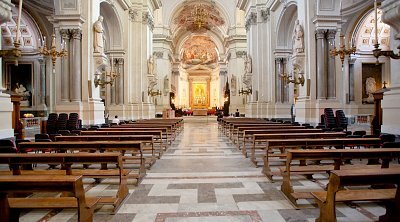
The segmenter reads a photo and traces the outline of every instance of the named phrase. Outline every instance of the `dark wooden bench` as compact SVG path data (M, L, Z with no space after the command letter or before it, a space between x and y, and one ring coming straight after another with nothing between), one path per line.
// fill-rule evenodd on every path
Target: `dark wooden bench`
M24 153L25 150L44 151L53 150L51 151L65 153L68 151L97 151L101 152L110 151L115 151L122 154L129 153L133 156L128 156L126 155L122 157L125 164L133 164L136 166L133 170L128 176L128 178L133 178L137 180L138 185L146 173L145 164L145 160L143 156L142 147L142 143L134 141L63 141L61 142L24 142L19 144L20 152ZM126 169L129 165L125 165Z
M143 129L152 129L157 130L166 128L165 133L169 140L169 143L170 145L175 138L177 136L175 135L176 131L173 125L165 124L141 124L137 123L139 124L133 124L115 125L111 126L111 128L117 128L121 129L125 128L132 129L138 128ZM164 131L163 132L164 134Z
M248 148L246 147L251 147L253 144L253 135L256 134L269 134L296 133L320 133L323 131L319 129L315 129L295 128L273 128L271 129L258 129L244 130L243 133L243 146L242 150L243 156L244 154L247 159L248 155Z
M270 165L270 161L274 158L279 158L274 161L282 162L286 162L286 156L287 150L296 149L321 149L324 147L335 147L339 149L343 149L346 147L358 146L371 147L380 147L380 138L316 138L306 138L304 139L272 139L267 141L263 159L264 163L262 172L271 180L273 175L279 175L279 172L272 172Z
M132 141L141 142L143 146L142 145L142 149L144 156L145 160L145 164L150 168L154 164L156 160L156 155L159 159L163 152L162 147L158 146L157 152L155 152L154 145L154 135L84 135L86 136L80 135L82 136L56 136L55 139L57 141Z
M167 133L168 129L166 128L130 128L124 127L120 128L114 127L111 128L100 128L96 130L98 131L83 131L82 130L81 135L96 135L96 134L92 132L99 132L104 131L108 132L115 131L121 132L120 135L153 135L155 136L155 140L156 142L160 141L164 145L165 151L167 145L170 144L171 136L171 135ZM109 135L116 135L119 133L109 133ZM158 133L154 133L161 131L160 136L158 136ZM129 131L127 132L121 133L123 132L121 131ZM105 134L101 134L99 135L103 135Z
M320 132L318 133L288 133L266 134L253 134L252 139L252 144L251 148L250 157L251 160L255 165L257 167L259 162L263 162L263 158L265 154L265 149L268 141L274 139L305 139L318 138L322 139L331 138L343 138L347 135L345 133L341 133L337 132L329 133Z
M100 198L99 204L113 205L114 209L113 213L116 213L122 202L126 198L129 193L127 185L127 178L131 170L125 169L123 167L122 156L117 153L87 153L82 152L78 153L36 153L24 154L20 153L16 154L0 154L0 164L8 164L12 171L0 171L0 175L6 175L10 174L17 175L81 175L84 177L99 179L97 178L102 178L119 177L119 185L117 193L115 197L109 197L105 196ZM59 170L24 170L24 166L28 164L61 164L63 167ZM87 169L79 168L81 169L72 168L72 166L77 164L101 164L101 169ZM112 164L118 167L115 169L108 169L106 164Z
M68 208L74 208L78 210L78 222L89 222L93 221L93 211L100 198L98 197L86 197L85 194L82 181L82 176L66 175L37 175L33 176L27 175L0 175L0 221L19 221L19 213L20 209L55 209L59 208L63 209ZM8 197L10 195L27 192L68 192L71 196L31 198L33 197L26 198Z
M327 191L312 192L313 195L320 209L320 213L319 218L316 219L317 222L336 222L336 202L357 201L365 201L384 202L386 206L386 214L379 217L379 221L392 222L399 221L400 215L400 168L390 168L388 169L368 169L346 170L335 170L331 172ZM354 186L351 190L341 189L345 186L385 185L389 184L396 184L398 188L390 189L354 189Z
M329 173L331 170L348 169L384 168L388 168L390 160L393 158L398 158L400 155L400 149L386 148L376 148L374 149L328 149L306 150L292 150L288 151L287 156L286 166L280 168L281 174L283 178L281 190L288 199L296 206L296 201L299 199L308 199L312 198L310 191L303 192L294 190L292 184L291 177L293 174L300 175L312 175L318 173ZM351 159L361 159L368 160L373 159L382 161L381 165L372 165L362 164L350 165L352 164L343 165L344 161ZM292 162L302 161L303 163L307 160L322 160L331 162L331 164L324 163L323 165L317 165L308 163L309 165L302 164L294 166Z

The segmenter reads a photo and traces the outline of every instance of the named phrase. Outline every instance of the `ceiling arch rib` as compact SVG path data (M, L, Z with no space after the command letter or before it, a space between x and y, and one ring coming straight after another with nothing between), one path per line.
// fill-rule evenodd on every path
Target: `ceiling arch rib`
M278 38L276 39L277 43L277 48L280 49L292 49L292 40L295 21L296 21L298 16L297 13L297 5L293 3L284 8L278 21L277 30L276 30Z
M122 50L123 48L122 36L123 30L120 19L116 10L113 5L111 5L107 2L102 2L100 5L100 15L103 16L104 20L103 25L104 25L104 29L106 42L106 50Z

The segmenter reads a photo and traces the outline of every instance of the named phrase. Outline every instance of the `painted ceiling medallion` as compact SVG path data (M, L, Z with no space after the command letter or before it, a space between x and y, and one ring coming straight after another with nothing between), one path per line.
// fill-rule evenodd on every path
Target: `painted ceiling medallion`
M212 69L214 68L217 61L218 57L215 44L209 37L205 36L193 36L184 43L183 50L184 48L181 58L183 68L187 69L196 66L200 67L201 66L205 66Z
M180 13L175 19L174 23L180 26L185 28L189 31L199 33L204 32L210 30L214 27L223 25L225 23L220 14L214 5L210 4L189 4L184 6L184 7Z

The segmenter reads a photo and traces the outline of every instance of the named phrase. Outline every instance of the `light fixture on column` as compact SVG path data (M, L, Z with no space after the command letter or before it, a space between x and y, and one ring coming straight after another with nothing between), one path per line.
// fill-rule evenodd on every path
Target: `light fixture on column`
M345 39L343 34L340 34L340 46L338 51L334 45L334 49L330 50L330 54L333 56L338 56L338 54L341 61L343 65L344 61L346 55L355 54L356 50L356 47L354 46L354 42L353 38L351 41L351 45L349 49L346 49L345 43Z
M15 57L15 65L18 65L18 58L21 57L22 54L20 49L19 48L21 44L20 41L20 24L22 13L22 6L23 0L19 0L18 16L17 20L16 37L13 44L14 46L14 48L6 50L0 50L0 56L1 58L6 56Z
M374 17L375 23L375 46L374 44L375 49L373 50L373 54L376 58L377 59L376 63L378 66L379 62L379 58L380 56L384 56L389 57L393 59L400 59L400 52L397 54L394 53L393 50L381 50L379 47L380 45L378 41L378 15L378 9L377 0L375 0L374 3L374 7L375 19ZM397 47L400 51L400 45Z
M280 78L281 78L285 85L287 85L291 83L293 83L295 85L300 85L304 86L305 79L303 74L299 74L292 79L290 78L293 76L288 76L285 72L284 74L280 74Z
M149 86L148 88L148 96L154 97L157 96L161 96L162 94L163 93L159 90L154 91L152 88L151 90Z
M108 84L112 86L115 80L119 75L119 74L113 71L114 61L112 57L111 60L111 70L109 71L103 71L102 73L98 73L94 74L95 76L94 82L96 89L99 85L100 86L103 88ZM100 76L101 74L101 78Z
M243 86L240 90L239 88L239 95L251 95L252 93L252 88L250 85L250 88L243 89Z
M39 46L39 53L44 55L47 56L51 56L53 66L55 65L57 57L64 57L68 55L68 53L65 47L66 44L64 40L62 40L61 45L61 51L57 51L56 46L55 35L53 32L52 36L52 40L51 47L50 49L47 48L46 39L44 36L43 39L42 44L43 48Z

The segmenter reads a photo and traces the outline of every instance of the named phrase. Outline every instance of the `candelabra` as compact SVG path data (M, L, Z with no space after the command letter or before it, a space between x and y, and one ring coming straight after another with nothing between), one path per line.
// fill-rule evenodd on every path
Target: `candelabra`
M105 72L101 73L101 74L96 73L95 76L94 82L96 89L99 85L100 86L103 88L108 84L110 84L112 86L115 80L119 75L112 71L110 72ZM103 76L103 78L99 78L99 76L102 74Z
M300 74L296 76L292 79L291 80L291 76L288 76L285 72L284 74L280 74L280 78L283 80L284 84L287 84L292 83L296 85L300 85L304 86L304 84L305 80L304 75Z
M344 41L344 37L341 33L340 37L341 43L339 50L338 51L334 45L334 49L330 50L330 54L333 56L335 56L339 55L340 59L343 65L344 60L346 55L355 54L356 50L356 48L353 41L351 41L351 47L348 49L347 50Z
M41 47L39 47L39 53L44 55L47 56L51 56L53 66L55 65L57 57L64 57L68 55L68 53L66 49L65 48L65 43L63 40L61 44L62 48L61 51L57 51L55 41L55 34L52 34L52 42L51 47L49 50L47 47L46 41L44 36L43 40L42 45L43 43L43 48Z
M252 88L250 85L250 88L244 89L243 90L243 86L239 91L239 95L247 95L252 94Z
M378 22L377 24L378 16L378 4L376 0L374 2L375 20L375 38L376 44L374 45L375 49L373 50L373 54L376 58L377 59L376 64L379 64L379 60L378 60L380 56L384 56L389 57L393 59L400 59L400 52L399 50L399 54L396 54L392 51L394 50L383 50L379 49L380 44L378 42ZM400 51L400 45L397 47Z
M6 57L14 57L15 59L15 65L18 65L18 58L21 57L22 53L20 49L19 48L21 44L20 43L19 36L20 38L20 27L22 11L22 6L23 0L19 0L18 16L17 20L16 35L13 45L14 43L14 48L6 50L0 50L0 56L1 58Z
M153 91L153 89L150 89L148 86L148 96L154 97L157 96L161 96L162 94L163 93L159 90Z

